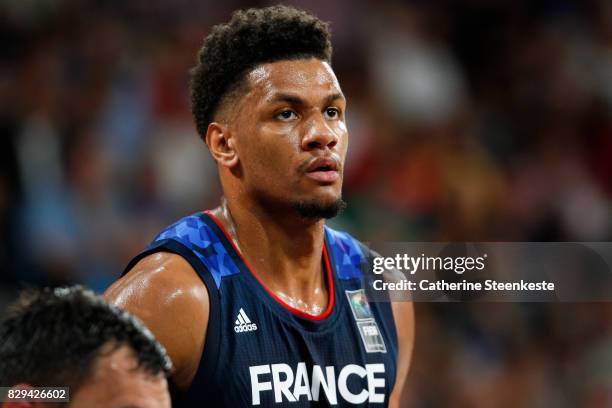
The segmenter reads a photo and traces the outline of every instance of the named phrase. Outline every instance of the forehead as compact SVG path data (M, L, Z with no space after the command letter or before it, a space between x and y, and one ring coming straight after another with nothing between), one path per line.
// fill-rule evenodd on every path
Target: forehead
M335 74L330 65L326 62L315 58L309 59L285 60L262 64L253 69L247 76L252 94L265 99L279 92L284 92L297 93L303 95L314 92L326 92L340 93L340 86Z
M95 364L91 377L78 391L82 400L89 401L88 407L121 407L125 406L150 407L170 407L166 402L168 395L166 379L161 375L156 376L138 367L138 363L131 349L123 346L108 354L99 357Z

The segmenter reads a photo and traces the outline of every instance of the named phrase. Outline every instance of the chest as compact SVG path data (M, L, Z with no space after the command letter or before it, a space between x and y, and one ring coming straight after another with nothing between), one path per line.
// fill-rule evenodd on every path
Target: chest
M283 309L282 305L269 302L256 295L236 278L235 282L225 282L220 301L220 339L215 380L232 396L231 404L274 406L309 406L313 403L335 405L360 405L385 404L393 386L395 378L395 353L394 340L384 324L385 315L378 305L370 304L361 297L362 291L341 286L337 287L333 308L329 315L321 321L313 321L299 317Z

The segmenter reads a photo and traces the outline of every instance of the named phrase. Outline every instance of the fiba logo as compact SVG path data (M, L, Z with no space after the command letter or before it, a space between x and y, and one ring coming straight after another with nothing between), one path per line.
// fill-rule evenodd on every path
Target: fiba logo
M375 326L365 326L363 329L364 334L367 336L378 336L379 333L377 327Z
M257 330L257 325L250 320L242 308L238 312L237 318L235 322L234 331L237 333L255 331Z

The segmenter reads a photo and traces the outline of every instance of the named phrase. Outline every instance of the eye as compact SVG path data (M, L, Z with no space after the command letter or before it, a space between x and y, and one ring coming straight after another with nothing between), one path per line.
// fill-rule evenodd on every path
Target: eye
M327 119L335 119L339 118L340 114L340 113L339 109L333 107L330 107L326 108L324 113Z
M297 118L297 117L296 113L291 110L286 110L279 112L276 116L277 119L284 121L289 121Z

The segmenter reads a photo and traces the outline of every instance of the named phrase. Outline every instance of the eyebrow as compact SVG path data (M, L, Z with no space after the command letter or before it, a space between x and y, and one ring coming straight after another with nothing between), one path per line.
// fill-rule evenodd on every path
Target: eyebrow
M278 93L274 95L269 99L269 103L282 102L286 102L290 104L297 105L306 105L306 101L298 95L292 94L282 93ZM324 100L325 105L329 104L337 100L345 100L344 96L341 92L337 92L327 96Z

